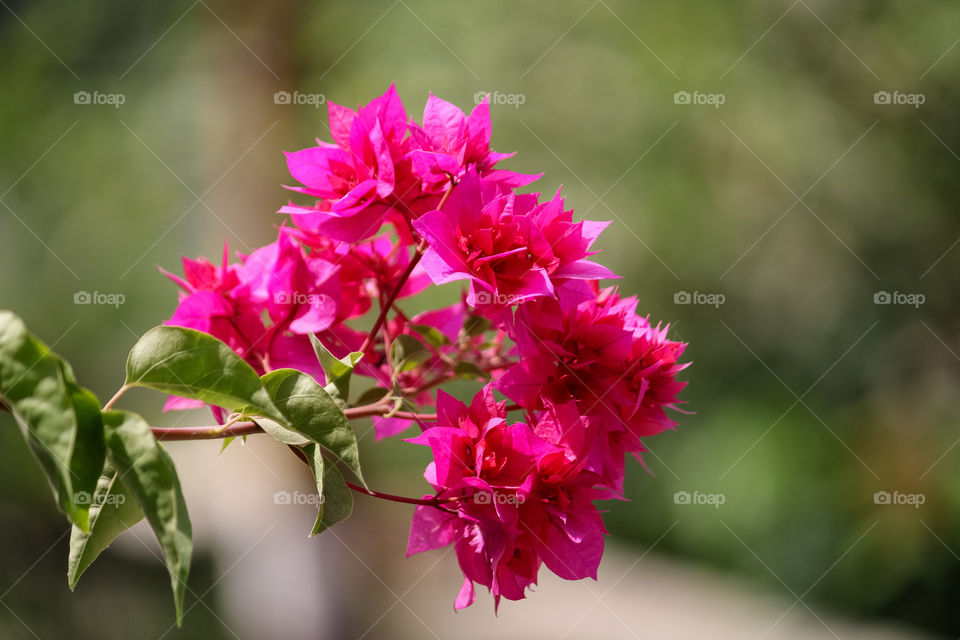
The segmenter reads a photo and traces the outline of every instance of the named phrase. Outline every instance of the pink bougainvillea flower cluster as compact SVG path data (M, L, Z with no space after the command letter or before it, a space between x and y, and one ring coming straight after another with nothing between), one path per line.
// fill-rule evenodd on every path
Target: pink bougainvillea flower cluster
M668 339L668 328L637 314L638 301L601 282L618 276L594 260L594 244L609 222L575 220L559 192L551 196L519 191L540 177L497 168L509 155L492 151L489 103L485 98L468 114L431 94L419 123L409 117L393 86L384 94L356 110L329 103L330 141L286 155L298 199L280 208L290 222L279 225L277 241L230 261L226 249L220 265L184 258L184 277L167 274L180 288L180 303L169 323L208 332L231 346L260 373L291 366L326 382L311 340L311 333L337 357L363 352L353 374L367 379L369 388L352 406L373 417L377 440L420 428L408 442L428 447L434 456L425 473L432 492L417 502L408 545L409 554L452 545L465 578L454 607L473 604L476 584L488 588L496 602L522 599L543 566L565 579L596 578L606 533L596 502L622 497L626 456L641 457L644 440L676 425L668 413L678 409L684 344ZM407 315L396 302L457 280L465 286L457 303ZM443 383L464 378L477 381L478 390L469 406L438 389ZM188 400L170 399L169 409L193 406Z

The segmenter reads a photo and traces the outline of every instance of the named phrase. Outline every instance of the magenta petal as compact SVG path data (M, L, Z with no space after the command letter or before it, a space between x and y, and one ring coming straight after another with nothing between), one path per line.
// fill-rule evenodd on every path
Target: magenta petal
M387 418L380 416L371 416L375 430L375 440L379 441L385 438L397 435L412 426L414 421L392 417Z
M221 294L211 291L199 291L182 298L174 314L166 324L188 328L210 333L214 317L231 317L234 313L232 306Z
M314 301L308 306L304 307L307 311L299 315L291 321L288 328L291 332L303 335L320 332L332 326L337 317L337 305L334 298L315 293L310 295Z
M429 178L447 180L447 173L455 175L460 172L460 163L450 155L422 150L415 150L408 155L412 163L414 173L426 180Z
M604 548L603 535L598 531L575 541L558 524L552 523L546 529L546 540L540 540L544 547L539 552L545 565L559 577L570 580L576 580L590 577L595 579Z
M328 116L331 136L340 148L348 148L350 132L354 120L357 116L357 113L351 109L332 102L328 102Z
M377 195L381 198L385 198L393 192L394 184L394 167L390 152L379 123L380 122L376 122L371 130L369 136L370 140L373 145L377 163L377 181L376 185Z
M342 215L338 213L321 211L292 206L285 206L278 212L291 214L298 228L338 241L352 243L362 240L376 233L380 227L388 210L385 206L376 204L355 211L350 215Z
M463 609L471 605L475 602L475 591L473 581L466 577L455 601L455 610Z
M489 95L483 98L475 107L466 120L466 125L469 138L468 143L472 152L479 154L489 152L489 146L491 138L492 130L489 105Z
M421 263L424 269L434 283L439 285L458 280L467 279L471 277L466 271L465 265L460 270L445 261L433 247L429 247L424 253Z
M193 399L179 397L177 396L169 396L164 405L161 411L188 410L202 408L206 405L202 401Z
M602 231L606 229L610 225L612 221L599 221L585 220L582 222L581 235L588 242L587 249L593 244Z
M431 506L419 505L415 510L411 525L410 533L406 555L409 557L415 554L444 547L454 542L457 535L457 519L455 515Z
M358 184L340 199L333 203L332 210L342 216L348 216L358 211L364 207L367 202L367 197L378 187L378 181L372 178L363 181Z
M415 324L422 324L437 328L451 343L456 343L460 330L463 326L466 314L466 309L462 303L456 303L456 304L446 307L421 313L410 319Z
M619 279L619 276L604 266L588 260L579 260L557 268L551 275L555 278L565 278L589 280L610 279Z
M424 111L423 122L423 129L427 134L436 149L451 150L451 143L455 143L461 136L465 121L465 117L462 111L454 105L431 94L429 95Z
M292 176L297 180L308 187L324 190L329 189L330 184L329 179L332 172L330 162L351 163L350 155L339 149L327 147L312 147L295 152L286 154L288 168Z
M505 187L510 188L519 188L532 183L539 179L544 174L523 174L505 170L495 170L486 175L485 178L491 181L496 182Z

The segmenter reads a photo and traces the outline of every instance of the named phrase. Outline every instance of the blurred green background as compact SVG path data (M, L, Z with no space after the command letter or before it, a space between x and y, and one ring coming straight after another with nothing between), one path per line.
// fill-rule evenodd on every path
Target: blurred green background
M225 240L245 252L272 239L289 182L282 154L328 136L325 107L274 103L275 91L299 92L350 105L368 101L394 81L411 115L418 118L429 91L469 109L480 91L494 93L494 147L518 153L508 168L545 174L536 189L552 193L561 183L577 216L615 221L599 242L602 260L623 276L620 288L688 345L688 410L677 430L649 439L648 469L630 463L626 501L609 505L608 523L615 541L722 572L733 581L849 619L886 621L947 638L960 636L960 477L957 473L960 402L960 305L953 276L960 267L960 120L960 3L936 1L598 2L229 2L119 3L0 1L0 301L73 364L80 379L105 399L120 385L125 354L140 333L170 317L177 294L154 265L178 271L180 255L218 257ZM234 626L221 579L261 531L222 559L216 535L200 546L190 588L203 600L176 631L163 568L150 555L109 551L71 597L64 578L68 531L11 419L0 416L0 638L196 638L263 637ZM423 452L397 441L375 444L367 434L362 450L373 485L398 492L422 492ZM347 603L324 621L335 637L358 637L376 617L349 606L392 583L349 563L337 601ZM371 543L404 586L403 542L410 512L360 501L359 523L391 531L389 553ZM214 447L209 460L177 458L189 490L204 493L203 473L216 474ZM182 418L160 415L160 397L132 394L130 403L160 424ZM120 307L73 304L78 291L124 294ZM306 538L307 513L288 551L329 563ZM723 495L721 507L677 503L682 492ZM876 503L880 492L923 495L922 506ZM74 103L80 92L122 95L122 105ZM220 497L219 517L246 502L237 491ZM695 304L704 294L722 294L723 305ZM449 610L458 582L443 584L450 597L435 606ZM923 304L897 304L910 294L923 294ZM274 528L260 545L280 545ZM392 637L390 629L375 629L366 637ZM896 104L918 94L924 104Z

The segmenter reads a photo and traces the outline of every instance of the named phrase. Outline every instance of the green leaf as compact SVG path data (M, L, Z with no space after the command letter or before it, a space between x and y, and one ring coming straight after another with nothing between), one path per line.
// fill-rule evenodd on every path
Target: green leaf
M273 405L256 372L226 344L210 335L195 330L171 326L159 326L147 332L131 350L127 363L127 385L145 387L183 397L191 398L231 410L250 409L263 416L278 420L283 417Z
M266 433L276 440L284 444L295 446L302 446L312 443L309 438L283 426L278 422L265 418L258 418L253 419Z
M464 361L460 361L455 364L454 369L454 374L459 377L472 378L485 377L486 375L475 363Z
M431 345L438 348L450 344L450 340L436 327L430 325L420 324L407 324L406 326L420 335Z
M368 389L358 397L356 402L357 406L364 406L378 402L387 396L390 392L390 390L382 387L373 387Z
M58 505L72 523L84 531L89 531L89 505L78 500L79 496L93 494L104 463L105 451L99 403L92 393L77 386L72 371L66 363L52 353L46 345L28 333L22 320L10 312L2 311L0 315L0 395L13 414L31 451L38 460L48 480Z
M68 565L68 581L71 591L75 588L80 577L105 548L124 531L143 519L144 515L136 499L112 463L108 461L90 501L90 532L86 533L76 526L72 527Z
M236 436L232 436L223 439L219 454L222 454L232 442L236 440Z
M391 344L391 355L394 366L398 371L410 371L429 358L431 355L430 351L418 340L414 337L406 334L400 334L395 338Z
M363 356L363 352L352 352L342 358L338 359L326 348L315 334L310 333L309 337L312 345L326 376L327 382L325 391L344 408L349 399L349 388L352 372Z
M491 324L489 320L481 316L471 316L466 317L464 324L463 329L467 336L472 338L481 335L490 329Z
M160 543L171 580L177 616L178 626L182 621L184 596L192 552L192 529L183 494L174 465L165 449L157 442L143 418L136 414L123 411L108 411L103 414L109 454L126 486L135 498Z
M310 535L312 537L349 517L353 508L353 498L352 493L335 464L323 460L319 447L315 445L309 445L303 449L307 457L315 477L318 490L321 500L316 521Z
M284 417L280 422L281 426L293 431L322 446L342 461L363 482L359 461L359 452L355 433L343 412L322 387L310 375L291 369L280 369L264 374L262 380L272 400Z
M74 489L77 495L94 493L85 489L89 487L96 488L106 457L106 450L103 421L99 401L93 393L68 381L67 386L77 421L77 431L70 468Z

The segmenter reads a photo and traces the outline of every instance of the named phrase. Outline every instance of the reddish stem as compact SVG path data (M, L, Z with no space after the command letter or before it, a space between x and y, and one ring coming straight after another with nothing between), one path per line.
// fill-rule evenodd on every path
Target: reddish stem
M403 287L422 257L422 252L418 249L401 275L396 285L391 292L387 300L381 304L381 308L377 318L373 326L359 351L365 354L370 350L386 318L386 316Z
M452 497L448 498L440 498L436 497L419 499L402 496L371 490L349 481L344 480L347 487L356 492L361 494L380 499L399 503L429 506L440 508L444 505L464 499L465 496ZM310 462L304 452L298 448L292 445L288 445L291 451L304 463L310 466Z
M123 385L115 394L103 407L102 411L106 411L110 410L113 405L129 388L127 385Z
M222 439L263 433L263 429L254 422L238 422L225 427L221 425L192 427L175 427L171 428L161 427L151 427L151 431L158 441L180 441Z
M406 497L367 489L349 481L345 481L347 486L354 491L372 497L398 503L431 506L438 506L462 500L463 496L444 498L422 498L422 499Z
M157 440L168 441L178 441L220 439L263 433L262 429L255 422L245 421L226 425L166 428L162 427L150 427ZM350 419L389 414L393 417L404 419L422 421L436 421L436 414L429 414L400 411L391 413L391 404L375 403L374 404L345 409L344 414Z
M402 389L405 396L413 396L445 383L457 377L456 373L450 371L439 375L432 379L416 387ZM511 362L501 361L496 361L484 367L480 367L480 371L486 373L504 368Z
M361 352L365 354L371 349L389 310L393 305L399 293L419 262L426 247L425 241L421 239L412 258L385 302L381 299L381 310L372 328L360 349ZM455 183L452 179L436 208L441 211L452 192ZM412 233L416 234L412 227L412 213L402 200L397 199L396 203L403 205L403 212Z

